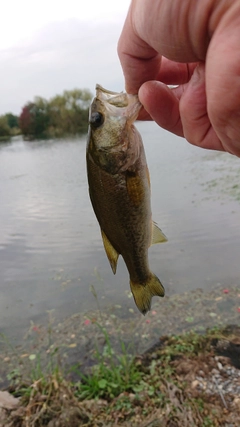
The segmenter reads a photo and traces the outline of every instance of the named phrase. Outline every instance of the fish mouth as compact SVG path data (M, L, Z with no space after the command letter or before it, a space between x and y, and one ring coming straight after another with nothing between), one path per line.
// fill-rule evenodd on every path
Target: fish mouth
M119 93L117 92L111 91L104 88L99 84L96 84L96 89L97 95L99 91L106 94L107 95L119 95ZM121 93L123 93L122 91Z
M122 109L121 114L123 116L129 116L133 118L133 122L137 117L142 105L138 99L138 95L129 94L125 92L116 92L108 90L104 88L100 85L96 83L96 99L103 103L107 108L107 104L111 108L110 106L117 107L117 109Z
M128 100L128 96L126 93L122 92L118 92L110 91L102 87L101 85L97 84L96 87L96 97L103 102L106 102L116 107L122 108L127 107L129 103Z

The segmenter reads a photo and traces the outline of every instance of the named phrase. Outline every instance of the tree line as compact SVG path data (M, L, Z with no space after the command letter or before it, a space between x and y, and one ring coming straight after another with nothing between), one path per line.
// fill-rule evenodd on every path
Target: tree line
M42 138L50 138L81 134L87 131L88 121L88 111L92 96L91 92L87 89L76 89L69 91L64 91L62 95L57 95L48 101L41 97L35 97L34 101L26 103L23 107L19 117L10 113L0 116L0 140L7 139L14 135L22 134L25 139L32 140Z
M11 113L7 113L7 114L0 116L0 141L4 141L10 139L10 137L15 135L20 134L19 123L19 117Z

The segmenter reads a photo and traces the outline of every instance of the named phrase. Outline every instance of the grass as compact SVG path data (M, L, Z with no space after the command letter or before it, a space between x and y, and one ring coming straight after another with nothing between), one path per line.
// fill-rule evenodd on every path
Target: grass
M121 354L116 354L111 344L109 336L105 328L100 325L98 325L105 338L106 343L102 354L96 347L95 356L96 364L93 368L91 374L83 375L80 371L75 369L75 372L80 376L80 380L76 385L77 390L76 394L80 400L103 397L109 400L126 391L135 391L135 389L141 379L141 373L133 362L133 357L129 355L125 344L121 341Z
M211 402L208 396L201 393L193 393L190 379L179 371L180 364L184 362L188 366L193 360L196 364L203 361L206 365L214 358L213 341L224 340L234 337L230 332L226 333L223 329L214 328L201 335L193 331L180 335L174 335L162 337L158 344L141 356L132 357L128 348L120 338L119 351L115 350L112 343L112 338L105 328L99 323L95 323L104 342L102 350L96 343L93 357L94 365L85 372L78 365L72 366L70 371L65 369L60 356L60 348L54 344L52 333L52 319L50 315L47 331L47 344L42 351L34 352L28 355L28 375L22 373L22 360L19 356L19 365L14 367L8 374L10 384L9 391L20 399L21 406L15 411L9 412L6 423L7 427L41 427L45 425L52 427L80 426L89 427L111 426L138 427L213 427L226 426L225 420L233 414L224 412L219 395ZM78 379L72 382L68 375L73 372ZM6 345L10 345L5 336L1 336ZM233 427L238 426L232 422ZM239 412L236 417L240 416Z

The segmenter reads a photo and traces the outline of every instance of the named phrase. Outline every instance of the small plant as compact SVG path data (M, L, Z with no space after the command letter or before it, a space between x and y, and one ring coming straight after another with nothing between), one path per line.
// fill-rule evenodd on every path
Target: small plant
M161 353L163 357L168 357L170 360L176 356L183 354L187 355L190 354L198 354L201 352L209 351L210 347L211 338L214 338L214 336L219 336L219 331L216 327L214 329L207 331L206 335L201 335L193 331L188 332L182 335L178 335L170 336L167 341Z
M14 369L7 374L7 379L10 383L19 384L21 381L22 376L19 368L16 368Z
M214 427L216 426L215 422L208 417L207 415L205 418L204 416L202 427Z
M81 400L99 397L103 397L109 399L114 397L125 391L134 391L134 389L139 383L142 377L142 374L134 363L132 356L128 354L125 344L121 342L121 354L116 355L111 345L109 337L106 331L102 326L98 325L102 332L103 332L106 343L102 355L97 348L94 356L98 363L93 368L91 374L87 375L77 372L82 380L77 385L77 395Z

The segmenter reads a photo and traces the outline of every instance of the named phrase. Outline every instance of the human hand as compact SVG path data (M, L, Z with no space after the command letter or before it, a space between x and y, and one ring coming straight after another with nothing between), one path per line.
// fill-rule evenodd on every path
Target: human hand
M240 157L240 0L181 0L132 0L131 4L119 42L118 51L125 78L127 93L139 93L139 98L145 109L140 114L139 119L152 119L162 127L180 136L184 136L190 143L205 148L230 152ZM167 85L179 85L171 90Z

